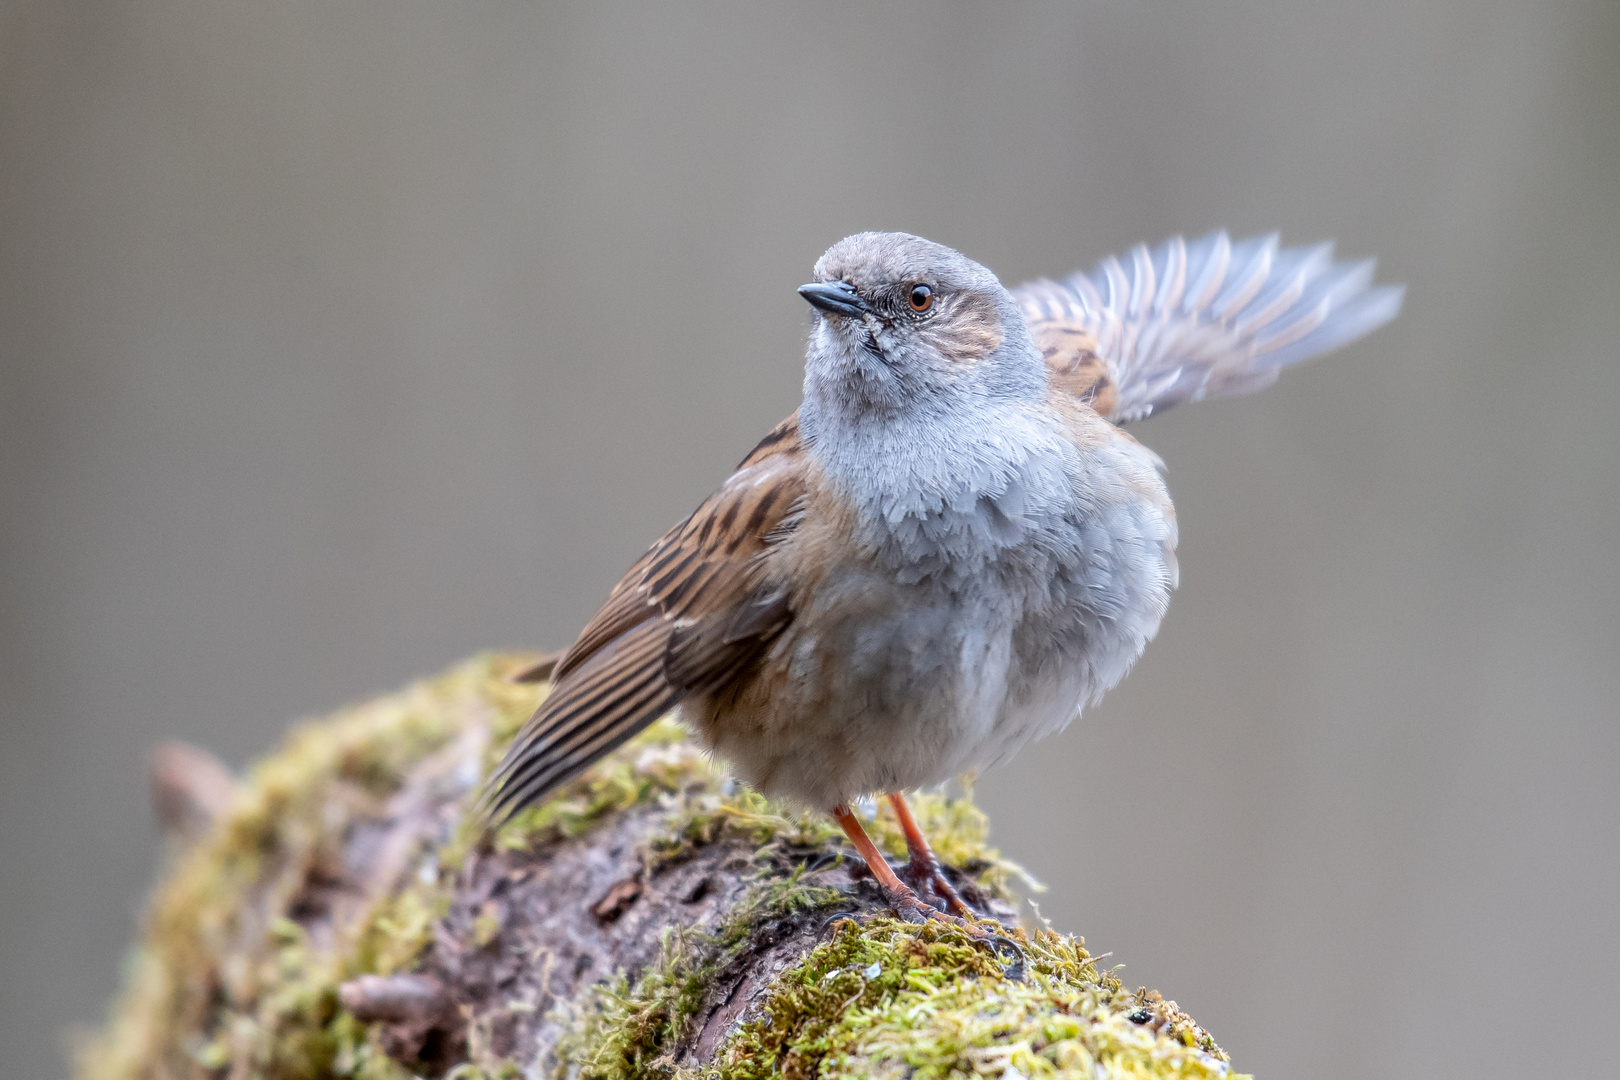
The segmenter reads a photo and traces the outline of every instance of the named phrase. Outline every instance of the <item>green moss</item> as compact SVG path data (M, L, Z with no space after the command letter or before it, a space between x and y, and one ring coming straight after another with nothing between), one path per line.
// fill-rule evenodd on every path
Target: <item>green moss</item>
M832 937L776 979L755 1019L731 1035L708 1068L679 1068L669 1056L704 1001L709 985L746 938L748 929L799 904L815 907L834 897L795 896L792 881L757 889L754 902L713 935L684 928L667 931L661 958L634 983L619 975L569 1011L570 1031L559 1046L559 1074L583 1080L624 1080L667 1075L693 1080L894 1077L928 1080L975 1076L1211 1080L1230 1077L1228 1059L1209 1035L1154 993L1126 990L1112 971L1100 970L1080 940L1042 930L1033 935L1014 931L1025 958L1020 979L1009 978L1000 958L956 928L939 923L915 925L888 919L837 923Z
M658 1059L663 1049L674 1042L701 1004L716 953L710 940L691 927L672 926L664 930L660 957L640 974L633 986L622 972L601 984L572 1008L570 1029L558 1045L557 1056L579 1080L596 1080L666 1073L671 1064Z
M1025 955L1023 979L1007 979L999 960L955 928L936 923L919 926L879 919L860 927L845 920L831 940L812 950L803 963L777 980L756 1020L742 1027L704 1074L712 1080L762 1080L766 1077L909 1077L917 1080L984 1075L1082 1078L1121 1077L1227 1077L1227 1059L1209 1036L1179 1013L1160 1027L1145 1006L1150 996L1126 992L1114 974L1098 970L1081 941L1045 931L1016 935Z
M383 898L374 907L356 935L353 966L357 972L386 975L410 969L432 939L432 924L448 912L448 898L437 882L431 885L413 884L392 897Z
M674 1068L666 1055L698 1012L717 973L726 967L747 944L752 931L763 923L801 911L824 909L843 899L840 891L804 883L802 866L783 877L760 882L716 930L708 931L688 926L669 927L663 934L659 958L632 982L621 973L560 1010L570 1029L556 1049L560 1065L578 1080L624 1080L631 1077L669 1074Z

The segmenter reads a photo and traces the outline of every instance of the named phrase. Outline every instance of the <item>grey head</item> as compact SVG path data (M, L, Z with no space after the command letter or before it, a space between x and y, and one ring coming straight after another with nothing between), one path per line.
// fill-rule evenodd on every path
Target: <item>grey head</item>
M822 412L875 420L942 410L955 414L974 406L1040 399L1047 385L1044 364L1031 342L1020 307L991 271L950 248L906 233L862 232L837 242L816 262L813 281L798 290L816 310L807 351L805 398Z
M909 234L868 232L849 237L830 248L815 266L815 281L798 290L816 310L807 351L804 400L799 411L801 436L825 475L859 511L861 543L870 545L903 582L934 576L963 581L997 551L1024 539L1034 523L1061 516L1067 499L1066 454L1073 451L1044 413L1048 374L1018 305L991 271L951 249Z

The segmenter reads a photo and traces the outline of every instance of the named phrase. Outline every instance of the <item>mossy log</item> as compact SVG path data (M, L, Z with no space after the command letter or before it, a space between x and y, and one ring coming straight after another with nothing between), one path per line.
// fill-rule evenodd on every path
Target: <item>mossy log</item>
M514 679L533 657L492 656L301 728L230 790L205 758L170 749L155 764L159 811L176 829L174 864L153 899L122 997L79 1061L83 1080L300 1078L670 1077L1230 1077L1228 1059L1207 1033L1157 993L1128 989L1075 938L1016 923L1010 888L1022 873L986 845L986 821L967 798L924 793L916 807L959 889L1019 946L997 952L947 925L898 923L840 832L821 815L794 812L730 781L666 719L491 836L479 829L472 801L501 748L542 699L547 686ZM870 829L898 857L904 842L892 818L879 813Z

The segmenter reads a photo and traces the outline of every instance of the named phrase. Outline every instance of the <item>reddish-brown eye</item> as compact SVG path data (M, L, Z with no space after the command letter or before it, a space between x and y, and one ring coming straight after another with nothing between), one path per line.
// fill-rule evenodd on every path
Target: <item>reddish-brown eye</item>
M933 303L933 293L931 288L924 284L917 284L912 289L909 295L909 304L913 311L919 313L925 313L930 309Z

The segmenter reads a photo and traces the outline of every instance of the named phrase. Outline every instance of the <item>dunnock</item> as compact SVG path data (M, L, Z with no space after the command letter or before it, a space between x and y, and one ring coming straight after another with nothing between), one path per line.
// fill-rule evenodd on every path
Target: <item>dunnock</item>
M1158 457L1116 425L1195 399L1249 392L1273 381L1280 367L1333 349L1387 322L1400 309L1400 288L1371 288L1372 262L1334 263L1330 245L1279 250L1274 236L1233 243L1221 232L1187 245L1180 237L1060 282L1038 281L1009 292L990 271L951 249L905 233L857 233L828 249L800 293L813 307L802 406L761 441L723 485L632 567L554 669L552 693L510 746L487 791L492 809L504 816L534 802L670 709L757 790L831 811L864 857L892 905L906 918L947 917L901 881L847 807L863 793L887 794L909 841L908 877L932 889L956 917L969 913L930 851L900 793L1006 758L1029 740L1058 731L1123 677L1157 630L1177 581L1176 521Z

